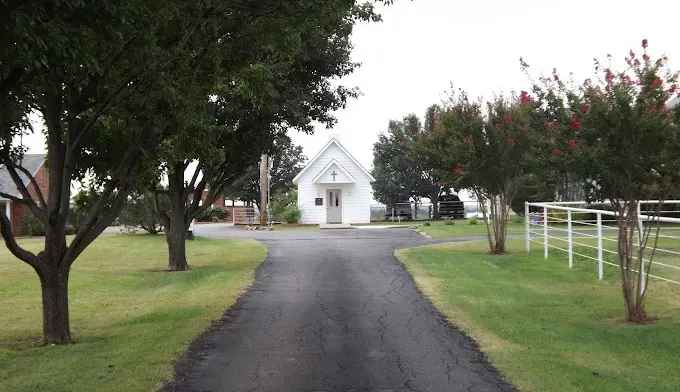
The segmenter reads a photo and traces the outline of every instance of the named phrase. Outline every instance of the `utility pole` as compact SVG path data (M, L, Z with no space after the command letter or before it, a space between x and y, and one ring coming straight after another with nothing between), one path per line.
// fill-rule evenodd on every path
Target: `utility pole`
M268 170L268 155L264 154L261 156L260 167L260 227L265 227L268 223Z

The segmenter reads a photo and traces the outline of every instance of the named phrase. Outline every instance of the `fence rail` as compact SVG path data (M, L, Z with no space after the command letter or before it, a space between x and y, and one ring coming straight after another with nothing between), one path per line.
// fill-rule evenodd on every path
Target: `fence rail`
M545 203L525 203L525 239L527 253L531 250L531 243L537 243L543 245L544 257L548 258L550 249L566 252L568 256L568 267L573 269L575 256L597 262L598 277L601 281L605 276L605 264L619 268L618 259L618 228L615 223L617 215L614 211L589 208L586 202L545 202ZM650 265L658 268L659 272L649 273L649 277L674 284L680 284L680 225L680 218L661 215L657 216L648 214L655 212L640 207L659 203L655 200L640 201L637 207L639 231L636 235L638 247L645 243L639 232L651 231L648 238L650 245L656 244L654 252L658 252L652 260L643 257L641 267L643 277ZM663 201L664 207L676 205L680 206L680 200ZM656 229L649 225L661 225L656 239ZM680 214L680 211L664 211L668 213ZM596 219L585 219L594 216ZM640 273L637 269L632 271ZM644 291L644 278L642 288Z
M248 207L244 206L242 207L235 207L232 209L233 219L233 223L239 225L250 225L259 224L259 214L254 207Z

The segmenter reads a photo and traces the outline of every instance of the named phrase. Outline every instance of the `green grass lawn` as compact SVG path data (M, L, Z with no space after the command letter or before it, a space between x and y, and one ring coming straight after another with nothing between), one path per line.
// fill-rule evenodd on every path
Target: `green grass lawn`
M101 237L86 250L73 265L70 281L70 311L72 335L77 344L64 347L36 347L41 335L41 296L38 278L29 266L17 260L3 247L0 251L0 391L118 391L122 392L155 390L172 377L172 363L195 337L207 329L211 322L219 317L253 281L255 269L266 256L266 247L254 241L198 238L188 243L187 252L191 271L175 273L163 272L167 264L167 246L163 236L135 235L106 235ZM40 239L21 240L23 246L34 250L41 245Z
M650 325L632 325L620 322L625 316L615 267L605 268L605 281L597 281L597 267L594 262L576 258L574 270L568 270L566 254L554 252L546 261L539 246L529 255L522 251L524 244L522 240L511 240L508 245L513 254L501 256L489 256L485 242L471 242L430 246L398 251L397 255L405 264L426 296L455 324L474 337L507 379L523 391L680 391L680 378L677 371L680 361L680 286L652 280L647 299L647 312L660 320Z
M477 220L477 224L473 225L468 224L468 220L456 220L431 221L428 227L424 222L410 223L434 238L477 236L482 236L486 235L486 228L483 221L480 219ZM509 234L520 234L525 232L525 227L523 223L508 222L507 230Z

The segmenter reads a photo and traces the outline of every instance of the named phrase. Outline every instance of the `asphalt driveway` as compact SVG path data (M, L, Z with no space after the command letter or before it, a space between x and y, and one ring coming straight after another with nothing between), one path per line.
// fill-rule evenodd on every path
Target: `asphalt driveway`
M432 242L408 229L252 232L217 226L196 228L198 235L254 237L265 242L269 248L269 255L258 271L255 284L214 328L196 341L178 365L176 380L165 388L172 391L296 391L509 391L513 388L505 383L469 338L447 323L440 314L417 290L411 277L393 255L394 249Z

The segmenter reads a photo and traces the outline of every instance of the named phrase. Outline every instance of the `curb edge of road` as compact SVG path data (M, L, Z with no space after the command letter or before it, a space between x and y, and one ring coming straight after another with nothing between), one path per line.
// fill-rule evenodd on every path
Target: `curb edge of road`
M417 233L425 237L426 238L431 239L432 237L425 232L415 227L411 227L412 230Z

